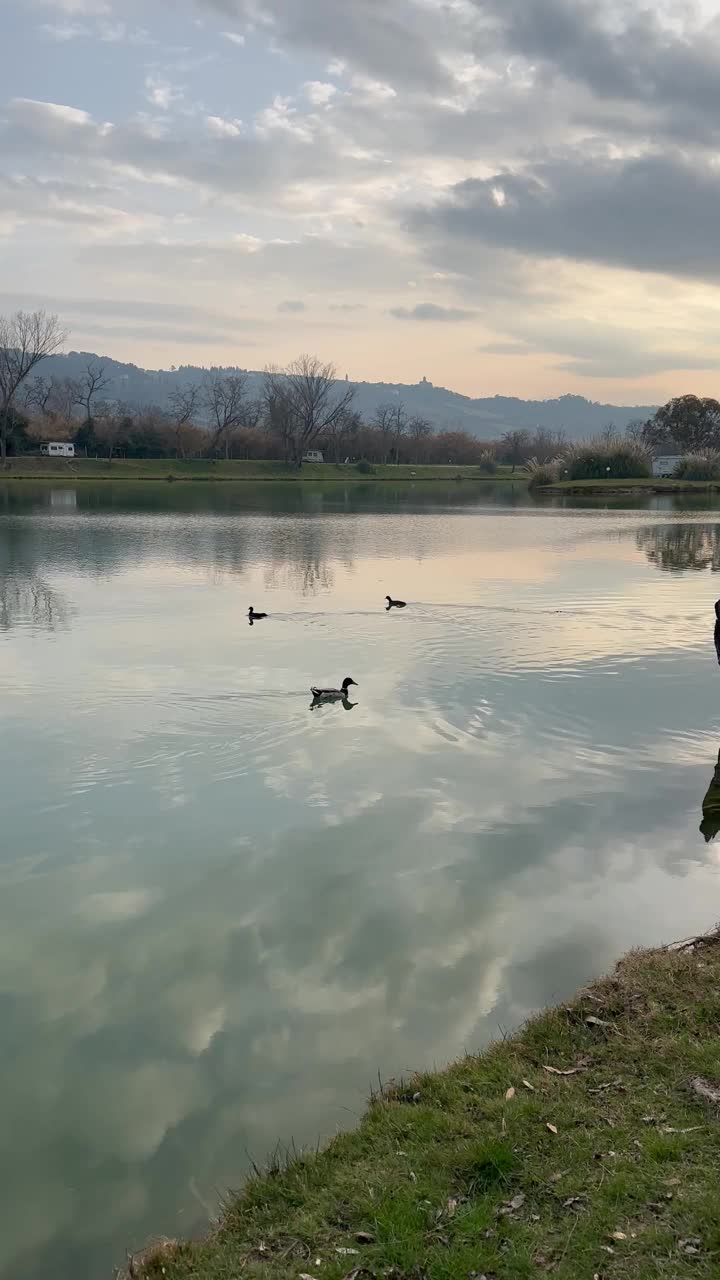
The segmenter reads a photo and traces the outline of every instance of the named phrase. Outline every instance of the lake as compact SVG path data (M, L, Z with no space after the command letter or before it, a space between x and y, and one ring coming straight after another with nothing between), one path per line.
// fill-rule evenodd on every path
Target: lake
M720 916L719 847L701 833L702 805L720 749L720 674L712 639L720 562L720 507L692 497L538 502L509 485L165 485L52 487L0 485L0 654L2 818L0 920L3 1126L0 1130L0 1274L13 1280L98 1280L153 1235L183 1236L202 1229L222 1193L279 1143L312 1143L354 1123L374 1082L474 1050L609 967L628 946L670 941L711 927ZM352 705L311 708L310 684L339 682L353 676ZM406 611L384 611L386 592L410 602ZM248 606L271 614L250 628Z

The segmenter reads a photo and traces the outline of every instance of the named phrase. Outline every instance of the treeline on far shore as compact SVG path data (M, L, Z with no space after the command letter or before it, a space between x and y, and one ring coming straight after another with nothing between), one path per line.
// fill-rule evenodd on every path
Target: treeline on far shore
M172 393L169 408L139 407L102 398L108 383L102 363L90 361L81 379L45 378L39 373L24 379L4 420L8 455L34 453L44 441L73 442L79 454L94 457L278 460L300 465L307 450L320 450L326 461L442 465L475 465L492 475L498 465L521 466L531 458L550 461L564 445L564 433L539 428L534 432L511 430L496 440L480 440L458 426L439 428L426 419L409 413L400 398L379 406L368 421L353 407L354 387L337 380L334 367L304 355L283 370L268 369L260 397L249 396L247 374L211 371L202 381Z
M399 397L378 406L369 421L356 409L354 385L338 380L335 366L304 354L284 368L267 367L260 396L251 396L248 373L209 370L200 382L184 384L170 395L168 408L138 407L102 397L111 383L101 362L90 359L81 377L45 378L40 371L43 361L61 347L67 335L56 315L20 312L0 319L0 458L37 452L44 441L72 442L79 453L92 457L278 460L300 467L308 451L321 451L326 462L472 465L492 476L499 464L529 467L533 483L552 483L553 479L640 476L651 473L651 458L659 452L685 457L685 478L720 477L720 402L688 394L668 402L650 420L630 423L622 439L610 422L600 438L583 444L569 443L563 430L510 430L494 441L482 441L460 427L438 427L423 417L408 413Z

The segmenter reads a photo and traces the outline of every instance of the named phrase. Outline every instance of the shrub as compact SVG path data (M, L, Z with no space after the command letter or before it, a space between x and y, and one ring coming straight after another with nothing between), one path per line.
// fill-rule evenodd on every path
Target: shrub
M563 461L563 473L569 480L646 478L652 474L648 455L643 448L631 441L621 440L609 442L597 439L575 444L568 448Z
M485 475L492 476L496 474L498 469L498 465L494 453L489 450L483 452L480 458L478 466L479 471Z
M559 461L543 463L538 463L537 459L531 459L523 469L528 477L528 485L530 489L541 488L557 483L560 467Z
M367 475L372 475L376 474L376 469L367 459L361 459L356 465L356 470L362 474Z
M720 479L720 453L716 450L708 450L703 453L689 454L681 458L674 472L676 478L689 480L708 481Z

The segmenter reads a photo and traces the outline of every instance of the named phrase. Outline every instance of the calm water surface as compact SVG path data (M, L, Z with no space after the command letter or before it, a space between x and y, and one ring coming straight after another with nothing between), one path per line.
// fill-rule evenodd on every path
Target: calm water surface
M720 748L720 676L711 635L720 556L720 512L652 498L635 507L543 506L507 489L158 486L44 489L0 486L0 823L0 1004L4 1046L0 1062L0 1275L18 1280L97 1280L152 1234L185 1235L203 1226L220 1193L280 1140L314 1141L354 1122L374 1077L443 1063L572 991L633 944L666 941L712 925L720 914L718 848L700 835L701 806ZM354 707L310 710L310 683L338 683L348 674L358 682ZM412 602L404 613L382 611L386 591ZM272 615L250 629L245 616L250 604Z

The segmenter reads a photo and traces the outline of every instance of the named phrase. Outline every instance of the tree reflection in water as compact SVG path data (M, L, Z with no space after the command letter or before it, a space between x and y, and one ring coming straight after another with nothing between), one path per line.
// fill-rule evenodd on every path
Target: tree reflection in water
M0 630L8 630L14 626L29 625L54 630L64 627L67 623L68 612L66 604L62 596L39 577L33 577L28 580L22 580L14 577L0 578Z
M720 524L683 523L682 524L646 526L637 531L636 539L638 548L644 552L650 562L663 571L674 572L710 569L714 572L720 571Z

